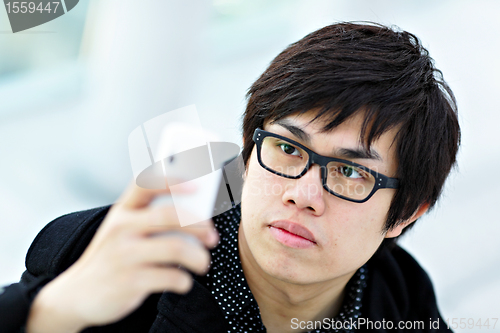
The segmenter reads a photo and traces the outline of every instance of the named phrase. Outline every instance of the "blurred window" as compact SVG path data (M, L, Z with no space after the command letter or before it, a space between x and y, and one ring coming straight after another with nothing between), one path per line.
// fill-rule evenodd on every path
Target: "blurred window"
M39 26L20 32L12 33L6 10L4 6L0 10L0 98L3 102L0 111L0 116L38 105L59 100L54 96L74 96L80 86L81 74L79 59L80 50L89 0L80 1L73 9L62 16Z

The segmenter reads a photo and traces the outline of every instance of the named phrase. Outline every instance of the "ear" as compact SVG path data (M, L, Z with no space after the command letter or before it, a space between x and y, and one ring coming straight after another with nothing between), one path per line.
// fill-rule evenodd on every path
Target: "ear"
M385 236L385 238L392 238L397 237L401 234L404 229L405 228L422 216L429 208L429 203L424 203L419 206L419 207L408 220L404 221L388 231Z

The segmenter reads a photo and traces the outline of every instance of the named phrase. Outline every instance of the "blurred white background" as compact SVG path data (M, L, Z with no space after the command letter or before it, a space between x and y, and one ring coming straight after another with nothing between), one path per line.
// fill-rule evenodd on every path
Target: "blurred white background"
M223 139L240 144L240 118L245 105L245 91L282 49L310 32L330 23L349 20L368 20L399 27L417 35L429 50L457 97L464 142L459 157L459 167L450 178L441 202L402 242L429 273L434 282L442 314L446 318L500 318L500 226L494 202L499 199L500 178L496 178L496 169L500 164L500 145L496 142L500 118L498 96L500 89L500 19L500 2L493 0L398 1L394 0L145 0L141 1L111 0L82 0L71 12L51 22L24 32L12 34L5 11L0 13L0 285L17 282L23 270L26 251L39 230L48 222L65 213L112 203L132 178L127 145L128 134L143 122L163 113L187 105L196 104L203 126L218 132Z

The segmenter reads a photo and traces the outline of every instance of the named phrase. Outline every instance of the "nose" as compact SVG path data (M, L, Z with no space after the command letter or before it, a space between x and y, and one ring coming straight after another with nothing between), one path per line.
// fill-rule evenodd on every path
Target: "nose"
M321 169L318 165L314 164L306 173L305 175L298 179L290 180L286 187L282 197L283 203L286 205L294 205L301 209L307 209L311 211L316 215L322 215L325 210L325 204L323 195L325 191L322 186L321 175Z

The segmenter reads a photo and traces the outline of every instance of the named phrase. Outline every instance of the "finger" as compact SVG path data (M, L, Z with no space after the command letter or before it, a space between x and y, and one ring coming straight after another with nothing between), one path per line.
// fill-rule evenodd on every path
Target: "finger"
M217 246L219 239L219 234L215 228L212 220L207 220L187 226L182 227L178 221L175 208L172 206L157 207L131 211L127 211L120 209L116 209L107 216L108 220L101 227L99 231L100 237L106 239L115 238L130 237L135 239L140 238L153 237L166 232L177 231L181 231L191 234L200 240L206 246L211 248Z
M121 206L128 209L136 209L143 208L149 205L153 198L161 194L170 194L170 190L167 186L163 189L150 189L142 188L133 181L127 188L117 202ZM176 193L191 193L196 190L191 183L187 182L176 185Z
M149 189L143 188L139 186L133 181L132 181L117 201L117 205L118 204L125 208L132 209L142 208L148 205L154 197L160 194L170 194L168 187L161 189Z
M210 263L210 253L198 239L191 235L181 232L177 232L161 237L156 237L141 241L136 247L137 255L135 259L143 263L181 266L197 274L202 275L208 271Z
M192 235L199 239L204 245L211 248L218 244L219 238L219 234L215 228L212 220L206 220L186 226L181 226L177 218L176 208L172 206L165 206L163 207L156 207L146 210L140 211L136 211L133 213L134 219L134 228L137 228L137 232L143 236L158 236L165 232L178 231L184 232Z
M137 282L140 288L150 293L157 293L167 291L184 294L191 290L193 283L193 278L189 273L178 268L170 267L160 267L152 266L150 267L144 267Z
M166 230L159 232L153 233L147 236L149 238L163 238L167 237L174 236L179 233L188 235L196 239L196 241L205 247L210 249L215 247L219 242L219 234L216 228L212 226L201 227L191 226L181 227L170 228Z

